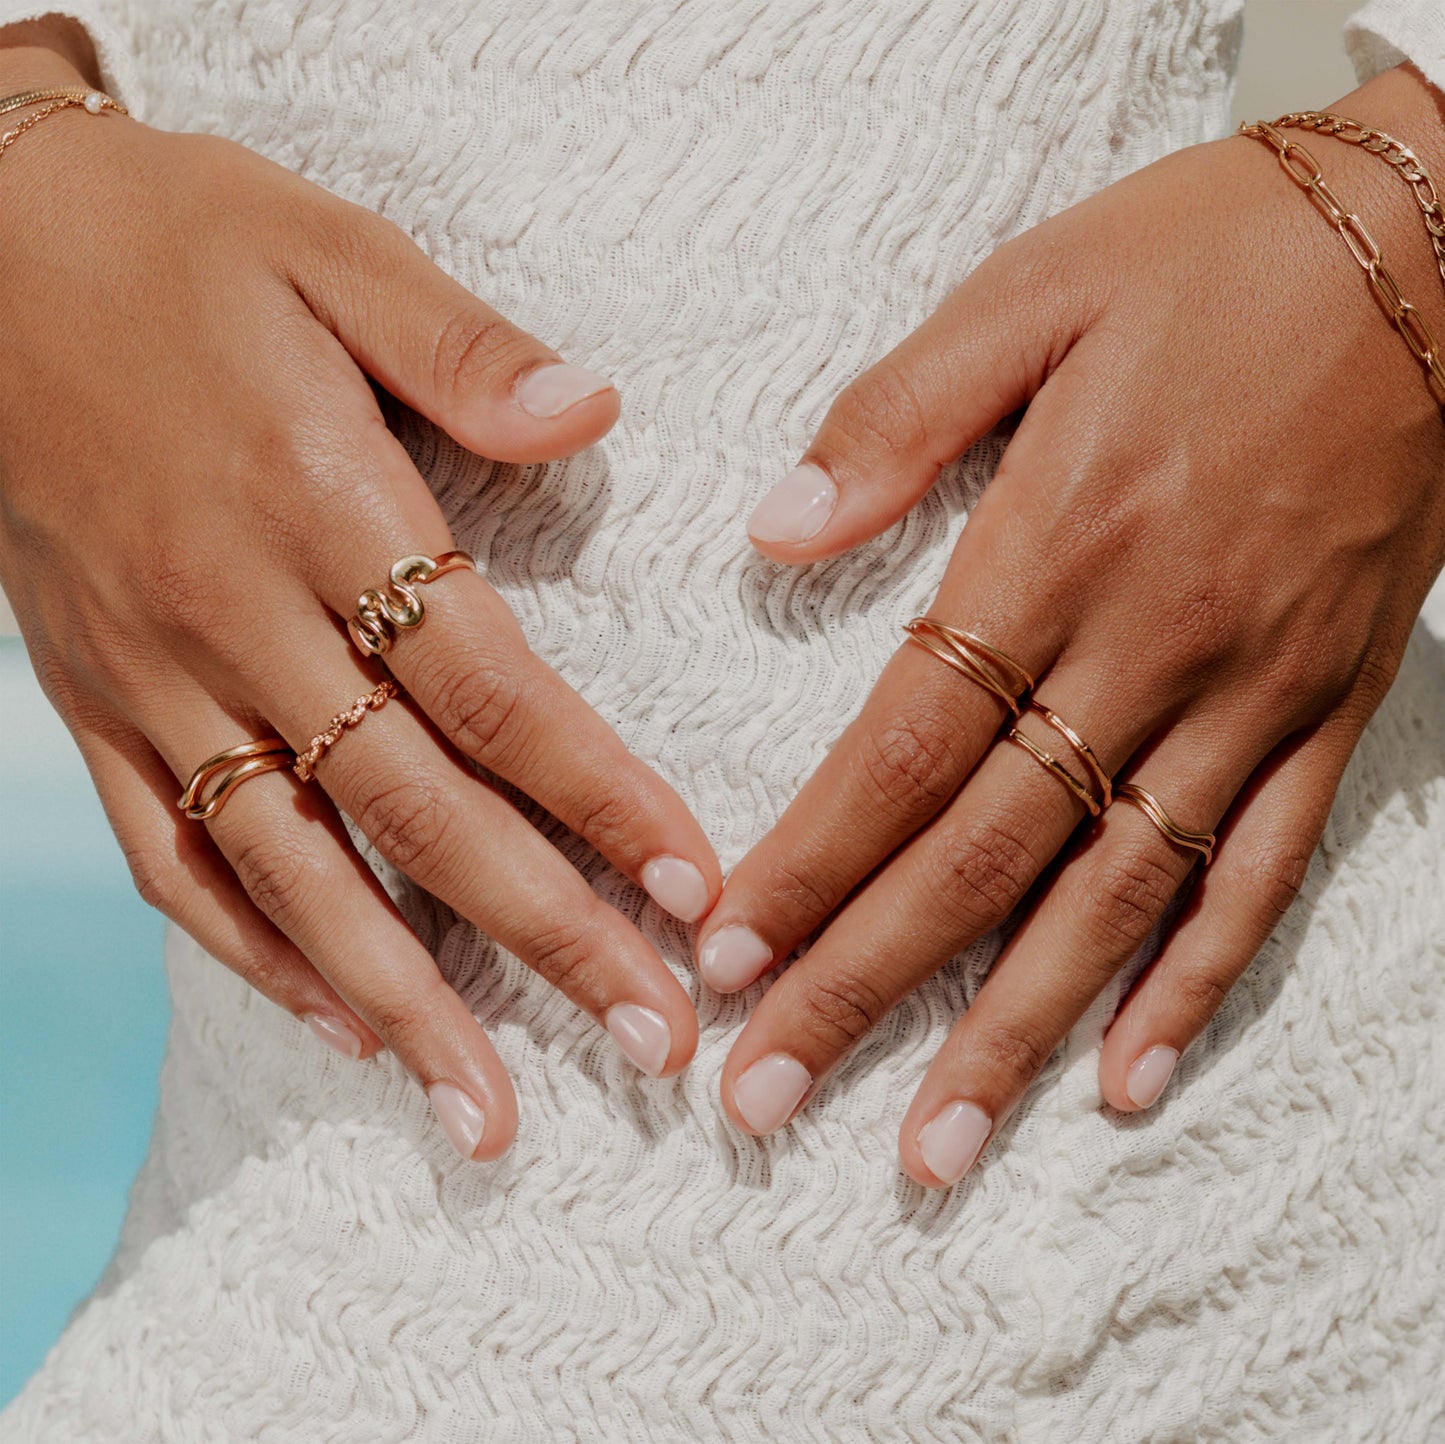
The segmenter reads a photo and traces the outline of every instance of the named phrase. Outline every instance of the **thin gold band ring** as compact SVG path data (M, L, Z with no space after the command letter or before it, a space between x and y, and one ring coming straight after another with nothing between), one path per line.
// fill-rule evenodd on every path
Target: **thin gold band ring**
M476 565L472 557L463 551L451 551L434 558L418 554L401 557L390 568L388 582L380 589L368 589L359 596L356 613L347 623L348 635L364 656L383 655L395 642L395 629L415 629L425 620L425 605L416 589L418 585L428 584L451 571L466 569L475 571Z
M1166 838L1179 846L1199 852L1203 856L1205 867L1211 862L1217 839L1213 832L1190 832L1174 822L1155 796L1135 783L1122 783L1115 790L1115 800L1134 802Z
M177 804L190 820L204 821L216 815L239 785L254 776L291 767L296 757L283 738L268 737L227 749L206 760L192 774Z
M933 618L924 616L912 619L903 626L909 638L966 678L990 692L1007 706L1015 718L1019 716L1023 697L1032 690L1034 682L1027 670L1005 653L972 634Z
M1015 726L1005 738L1021 747L1062 782L1087 808L1091 816L1096 817L1111 804L1114 796L1111 779L1086 741L1053 710L1036 700L1029 700L1026 709L1037 714L1066 740L1086 770L1089 781L1082 780L1058 758L1033 741Z

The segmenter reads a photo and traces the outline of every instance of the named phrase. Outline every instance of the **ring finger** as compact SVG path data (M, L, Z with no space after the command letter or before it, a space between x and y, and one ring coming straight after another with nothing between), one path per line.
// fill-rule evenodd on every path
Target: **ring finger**
M1005 947L984 985L936 1055L901 1124L899 1146L904 1169L925 1186L951 1185L966 1173L1070 1029L1149 936L1182 885L1204 858L1200 850L1171 840L1149 813L1126 794L1116 799L1095 828L1063 862L1034 911ZM1222 718L1213 713L1184 720L1130 777L1164 807L1164 817L1191 832L1210 833L1265 748L1234 737L1221 749ZM1132 1065L1131 1084L1138 1102L1151 1102L1166 1081L1172 1061L1156 1049L1144 1052ZM1232 759L1227 769L1216 762L1223 754Z

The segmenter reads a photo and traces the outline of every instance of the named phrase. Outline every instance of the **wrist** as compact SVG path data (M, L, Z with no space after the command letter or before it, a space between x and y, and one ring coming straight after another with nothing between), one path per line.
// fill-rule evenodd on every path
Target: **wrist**
M0 97L29 89L56 86L82 85L98 88L101 83L99 69L89 37L77 22L61 16L49 16L42 20L0 27Z

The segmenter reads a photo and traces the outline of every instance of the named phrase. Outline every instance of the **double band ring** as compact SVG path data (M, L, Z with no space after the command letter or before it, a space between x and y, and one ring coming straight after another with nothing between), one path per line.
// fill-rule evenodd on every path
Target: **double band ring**
M282 738L269 737L230 748L207 759L192 774L177 804L189 819L204 821L217 814L237 787L248 778L291 767L296 756Z
M1007 735L1007 739L1019 746L1056 777L1085 805L1091 816L1096 817L1111 804L1114 795L1111 780L1087 742L1054 711L1036 700L1030 700L1026 709L1035 713L1064 738L1085 770L1088 780L1083 780L1057 757L1043 748L1014 726Z
M390 569L388 582L381 588L365 590L358 599L357 612L347 623L348 634L365 657L385 654L395 642L395 629L415 629L425 620L425 606L416 588L450 572L461 569L476 570L474 560L465 552L452 550L434 559L423 555L411 555L400 558Z
M1132 802L1140 809L1167 839L1178 846L1196 851L1202 855L1206 866L1211 862L1217 838L1213 833L1188 831L1174 822L1153 794L1133 783L1122 783L1115 790L1115 800Z
M908 637L950 667L1003 701L1017 720L1023 699L1033 689L1033 678L1021 664L975 635L929 616L912 618L904 627Z
M324 731L313 738L307 751L298 756L281 737L269 737L235 746L208 759L193 772L177 804L190 820L205 821L217 815L240 783L265 773L290 769L302 783L311 781L318 761L346 730L357 725L369 712L377 709L399 693L398 685L388 678L333 718Z

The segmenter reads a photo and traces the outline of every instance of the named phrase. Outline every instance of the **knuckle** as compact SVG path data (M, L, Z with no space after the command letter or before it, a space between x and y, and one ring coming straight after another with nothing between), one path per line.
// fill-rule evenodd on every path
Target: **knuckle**
M152 908L168 916L172 914L178 894L175 871L158 852L131 839L119 837L120 846L134 885L142 901Z
M501 316L478 309L464 309L451 315L442 323L433 345L433 382L439 394L446 395L464 392L494 376L518 370L533 356L535 345Z
M1045 1067L1053 1053L1053 1047L1045 1040L1018 1022L995 1024L983 1030L970 1044L970 1050L981 1062L986 1070L1009 1085L1022 1085L1036 1077Z
M907 372L895 363L884 360L859 377L840 397L832 420L847 442L887 454L928 447L927 413L915 385Z
M1108 948L1128 954L1147 938L1177 890L1178 882L1170 866L1151 851L1139 850L1115 855L1104 864L1098 877L1092 881L1082 909L1094 933Z
M440 796L427 784L410 780L402 780L380 788L371 795L360 809L356 821L365 835L387 859L404 872L408 872L423 858L435 859L444 849L450 829L450 812Z
M1272 927L1282 920L1297 898L1303 884L1310 861L1308 854L1301 849L1269 854L1262 858L1251 871L1263 919Z
M414 1068L415 1062L423 1053L430 1020L438 1015L438 1010L430 1005L426 990L416 990L403 996L387 992L374 998L358 998L358 1013L404 1065Z
M308 899L319 895L314 883L314 871L305 851L273 836L263 835L243 842L233 850L231 857L232 867L246 893L263 913L284 928L300 917Z
M503 752L513 746L517 727L521 721L524 689L516 674L496 665L476 664L470 667L451 667L435 681L431 712L436 721L461 750L475 759L496 767Z
M598 928L597 909L588 909L585 915L539 925L530 931L518 949L524 961L566 995L576 1000L590 997L597 991L600 980L601 964L597 951Z
M608 791L584 799L577 820L576 831L604 854L620 850L621 846L637 835L647 810L637 796L617 788L614 784Z
M968 831L945 837L939 863L942 874L938 891L941 903L967 932L980 933L1001 923L1012 912L1034 882L1040 868L1028 841L1018 828L999 822L979 822Z
M920 714L897 717L878 730L866 733L858 757L858 770L868 790L886 811L902 811L909 816L930 815L947 802L956 789L960 771L944 725L936 718Z
M880 990L866 977L856 972L833 974L809 983L803 1004L804 1016L808 1030L832 1051L841 1052L860 1040L886 1013L889 1003Z
M1221 980L1212 973L1198 970L1187 970L1175 979L1171 986L1186 1017L1205 1021L1214 1016L1224 1002L1230 990L1230 984Z
M835 892L821 873L786 859L778 859L770 866L766 892L771 904L770 909L792 919L800 919L810 926L831 913L841 899L841 892Z

